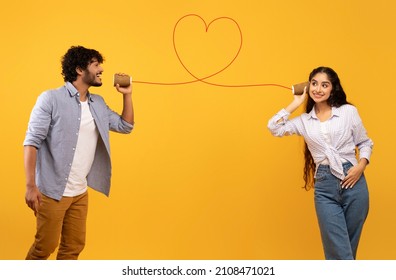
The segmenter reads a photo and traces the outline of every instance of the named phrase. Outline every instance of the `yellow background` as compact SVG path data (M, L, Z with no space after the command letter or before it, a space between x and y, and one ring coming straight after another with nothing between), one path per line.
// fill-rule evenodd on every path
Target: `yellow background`
M122 99L112 86L112 73L127 72L137 81L176 82L193 80L178 61L172 45L172 31L179 18L191 13L199 15L208 23L219 17L229 17L238 22L243 34L243 46L235 62L226 70L207 81L229 85L275 83L287 86L306 80L310 71L320 65L330 66L338 72L350 102L357 106L367 130L375 145L371 163L366 170L370 192L371 208L363 233L358 254L359 259L396 259L395 186L394 106L395 98L395 3L391 1L290 1L267 0L245 1L133 1L109 0L83 1L8 1L0 8L0 96L2 112L0 176L1 180L0 259L23 259L32 242L35 231L34 216L24 203L25 188L22 145L30 113L38 95L44 90L62 85L60 58L71 45L80 45L97 49L105 56L103 86L91 90L102 95L113 109L120 111ZM313 191L302 190L303 140L298 137L274 138L265 127L269 118L292 100L291 91L278 87L225 88L199 83L176 86L157 86L135 83L133 96L137 126L130 136L111 134L113 169L112 188L110 198L90 190L87 245L79 259L324 259L313 204ZM190 69L200 77L217 71L230 61L239 45L237 28L231 22L215 21L205 35L203 22L190 18L179 25L175 39L180 54Z

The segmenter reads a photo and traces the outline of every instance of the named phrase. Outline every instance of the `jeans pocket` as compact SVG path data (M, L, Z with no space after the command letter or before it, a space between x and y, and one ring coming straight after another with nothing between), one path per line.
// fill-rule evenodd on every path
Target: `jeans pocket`
M349 162L348 163L344 163L343 166L343 172L345 176L347 175L350 168L354 166Z
M318 171L316 174L315 178L315 182L320 182L325 180L327 175L327 172L322 171Z

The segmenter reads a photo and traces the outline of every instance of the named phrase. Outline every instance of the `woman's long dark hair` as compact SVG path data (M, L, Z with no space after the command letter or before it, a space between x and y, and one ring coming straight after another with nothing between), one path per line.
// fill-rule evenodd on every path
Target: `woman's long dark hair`
M339 78L336 72L332 68L322 66L315 69L310 73L309 78L309 83L315 75L319 73L325 73L330 81L332 86L332 90L328 99L327 104L332 107L339 107L345 104L350 104L347 100L346 95L343 89ZM305 159L304 173L303 177L305 182L304 189L308 190L314 187L314 173L316 168L315 163L306 143L305 141L304 155ZM314 100L308 95L306 106L306 113L310 113L315 104Z

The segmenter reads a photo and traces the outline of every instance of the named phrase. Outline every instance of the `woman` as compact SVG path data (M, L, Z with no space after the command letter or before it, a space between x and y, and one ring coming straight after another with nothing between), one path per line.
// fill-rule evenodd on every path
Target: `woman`
M374 142L368 137L356 108L348 102L337 73L329 67L318 67L312 71L309 77L309 89L305 88L303 95L294 95L294 100L285 108L281 110L269 120L268 127L272 134L279 137L295 134L303 136L305 140L305 163L304 174L305 186L307 190L314 186L314 193L315 207L320 229L323 246L326 259L355 259L358 245L364 223L368 213L369 201L367 185L364 174L364 170L369 162ZM295 118L289 120L289 116L306 101L306 112ZM356 150L360 151L357 157Z

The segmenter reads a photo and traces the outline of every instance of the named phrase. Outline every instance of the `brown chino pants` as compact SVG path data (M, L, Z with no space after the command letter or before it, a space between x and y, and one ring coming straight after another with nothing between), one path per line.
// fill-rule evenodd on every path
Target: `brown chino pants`
M26 257L27 260L42 260L47 259L55 250L59 243L57 259L62 260L70 260L77 259L85 245L87 212L88 208L88 192L75 197L64 197L59 201L53 199L43 195L37 215L37 229L34 242Z

